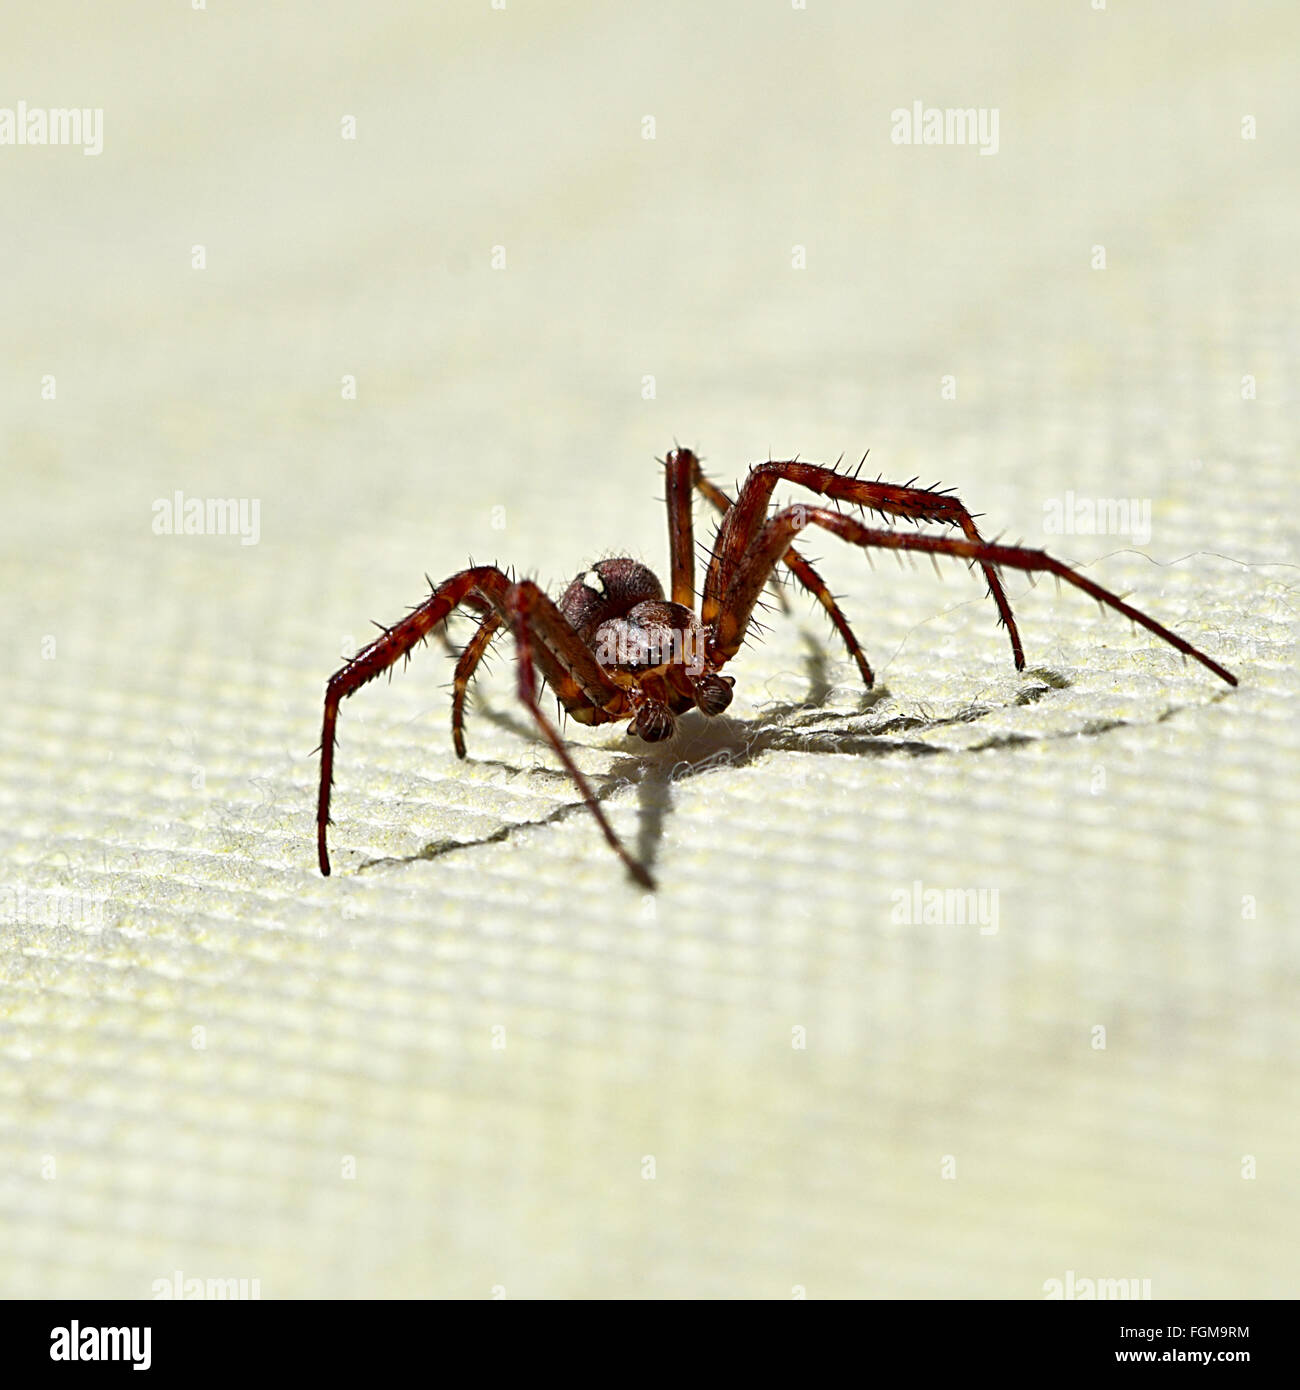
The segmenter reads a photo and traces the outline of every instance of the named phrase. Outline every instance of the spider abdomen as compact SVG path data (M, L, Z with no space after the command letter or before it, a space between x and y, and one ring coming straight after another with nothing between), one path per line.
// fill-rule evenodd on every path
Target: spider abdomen
M646 566L629 558L623 557L599 561L577 576L566 589L558 604L562 614L588 644L601 624L611 619L626 616L638 604L652 600L662 600L664 596L661 580Z

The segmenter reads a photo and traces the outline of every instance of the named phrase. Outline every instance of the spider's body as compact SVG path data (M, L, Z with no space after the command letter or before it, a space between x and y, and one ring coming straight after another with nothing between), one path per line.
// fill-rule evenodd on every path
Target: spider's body
M672 736L676 717L694 709L715 717L731 704L733 679L718 673L743 645L759 595L779 564L824 607L869 688L874 677L849 624L814 567L791 545L798 532L813 524L861 547L954 556L979 565L1009 637L1016 669L1024 669L1023 646L999 574L1001 567L1055 574L1141 625L1234 686L1236 677L1182 638L1042 550L984 542L966 508L949 492L888 484L797 460L759 464L751 469L735 503L703 476L693 452L677 448L666 459L671 568L671 598L650 569L631 558L603 559L576 576L557 604L530 580L514 581L496 566L471 566L434 587L426 599L331 677L326 691L317 822L320 872L330 874L326 840L337 713L341 701L409 653L460 606L480 615L479 627L457 662L452 710L453 739L458 756L465 757L464 706L469 683L488 646L508 626L517 646L519 696L578 786L607 839L640 883L653 886L648 870L626 851L538 701L534 664L575 722L592 726L629 718L628 732L652 743ZM771 495L779 480L799 484L831 500L878 514L959 526L961 538L873 528L833 507L800 505L770 512ZM696 613L692 500L697 490L723 514Z
M733 682L709 670L704 655L706 639L704 627L690 608L665 599L659 578L645 566L627 557L600 561L571 582L559 603L560 613L593 652L606 674L624 693L624 702L580 707L572 712L579 723L598 724L633 715L628 732L653 743L672 736L675 716L694 708L715 716L730 704ZM539 655L539 664L551 685L556 685L556 674Z

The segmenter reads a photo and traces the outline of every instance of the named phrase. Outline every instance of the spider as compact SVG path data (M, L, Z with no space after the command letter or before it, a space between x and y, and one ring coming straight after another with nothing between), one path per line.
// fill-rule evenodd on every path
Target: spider
M1139 624L1235 687L1236 677L1190 643L1065 564L1040 550L984 541L970 512L951 491L864 480L859 475L795 459L755 464L734 501L703 474L693 451L676 447L665 460L671 575L671 599L652 570L629 557L600 560L575 577L557 603L529 579L514 580L495 565L467 567L430 589L429 596L328 679L324 705L317 826L320 871L330 875L327 841L337 714L342 700L405 657L460 606L471 609L481 621L459 657L453 679L452 727L455 752L465 758L464 711L468 685L492 640L506 627L516 643L518 696L576 785L607 840L638 884L655 887L649 870L624 847L538 699L537 668L574 721L593 726L631 717L626 732L653 744L673 735L676 717L694 708L713 718L732 702L734 679L718 673L742 647L763 589L780 565L824 607L868 689L875 677L847 620L814 566L791 544L800 531L814 524L856 546L959 557L980 568L1010 642L1016 670L1025 669L1024 649L999 573L1000 567L1053 574ZM722 514L696 614L693 502L696 490ZM961 538L874 528L838 510L839 502L889 517L957 526ZM798 505L770 512L772 493L780 481L800 485L834 503L835 507Z

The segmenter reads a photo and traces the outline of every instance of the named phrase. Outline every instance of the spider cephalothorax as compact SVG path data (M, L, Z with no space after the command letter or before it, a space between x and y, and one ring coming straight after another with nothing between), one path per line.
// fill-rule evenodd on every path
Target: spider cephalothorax
M1234 686L1237 678L1190 643L1042 550L984 542L966 508L949 492L883 483L798 460L761 463L751 469L734 503L703 475L691 450L675 449L665 461L671 561L671 598L650 569L629 557L600 560L574 578L557 605L533 581L514 581L496 566L472 566L453 575L331 677L326 689L317 820L320 872L331 873L326 843L337 712L341 701L402 658L462 605L479 614L479 627L456 663L451 722L456 753L465 757L464 708L469 682L495 635L508 626L518 649L518 695L578 787L606 837L638 882L653 887L650 873L621 843L551 720L540 709L534 666L578 723L596 725L629 718L628 732L652 743L671 737L677 717L694 708L715 717L730 705L734 680L718 673L742 646L761 592L779 564L825 608L868 688L874 676L848 623L818 572L791 544L800 531L815 524L857 546L955 556L980 567L1010 640L1016 669L1024 669L1023 646L999 574L1001 567L1054 574L1144 627ZM697 490L722 514L696 613L692 500ZM961 538L873 528L837 509L840 502L877 514L957 526ZM771 496L779 481L794 482L832 501L836 507L799 505L770 512Z
M659 578L647 567L628 557L602 560L572 580L558 604L561 614L590 648L608 675L624 692L634 716L626 731L652 743L671 737L675 729L675 716L695 707L710 716L719 714L731 703L733 680L718 676L707 663L705 629L690 607L665 599ZM597 708L589 707L574 712L580 723L601 722Z

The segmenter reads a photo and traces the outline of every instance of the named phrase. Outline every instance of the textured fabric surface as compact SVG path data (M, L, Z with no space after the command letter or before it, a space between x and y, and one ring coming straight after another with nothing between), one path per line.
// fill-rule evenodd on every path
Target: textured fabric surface
M0 105L103 107L103 152L0 145L3 714L0 750L0 1288L8 1294L148 1296L167 1277L257 1279L262 1296L1041 1296L1050 1279L1147 1279L1153 1296L1295 1296L1298 1221L1296 555L1298 26L1294 6L1159 5L535 4L444 4L38 7L0 19ZM631 885L514 700L508 643L471 704L466 763L449 742L448 657L435 645L343 707L329 881L315 873L313 821L321 692L342 658L472 554L559 586L598 555L630 553L667 572L660 457L677 437L728 487L756 458L870 456L872 474L955 485L989 532L1052 548L1237 671L1236 691L1075 592L1009 575L1030 668L1017 674L982 587L959 563L905 565L813 541L879 676L869 700L819 612L801 595L736 662L733 708L656 749L570 724L566 735L620 833L656 866L657 895ZM998 150L894 143L895 111L997 107ZM257 502L258 539L154 533L155 506L180 494ZM983 922L906 920L933 889L973 891ZM1131 500L1128 532L1089 534L1079 501Z

